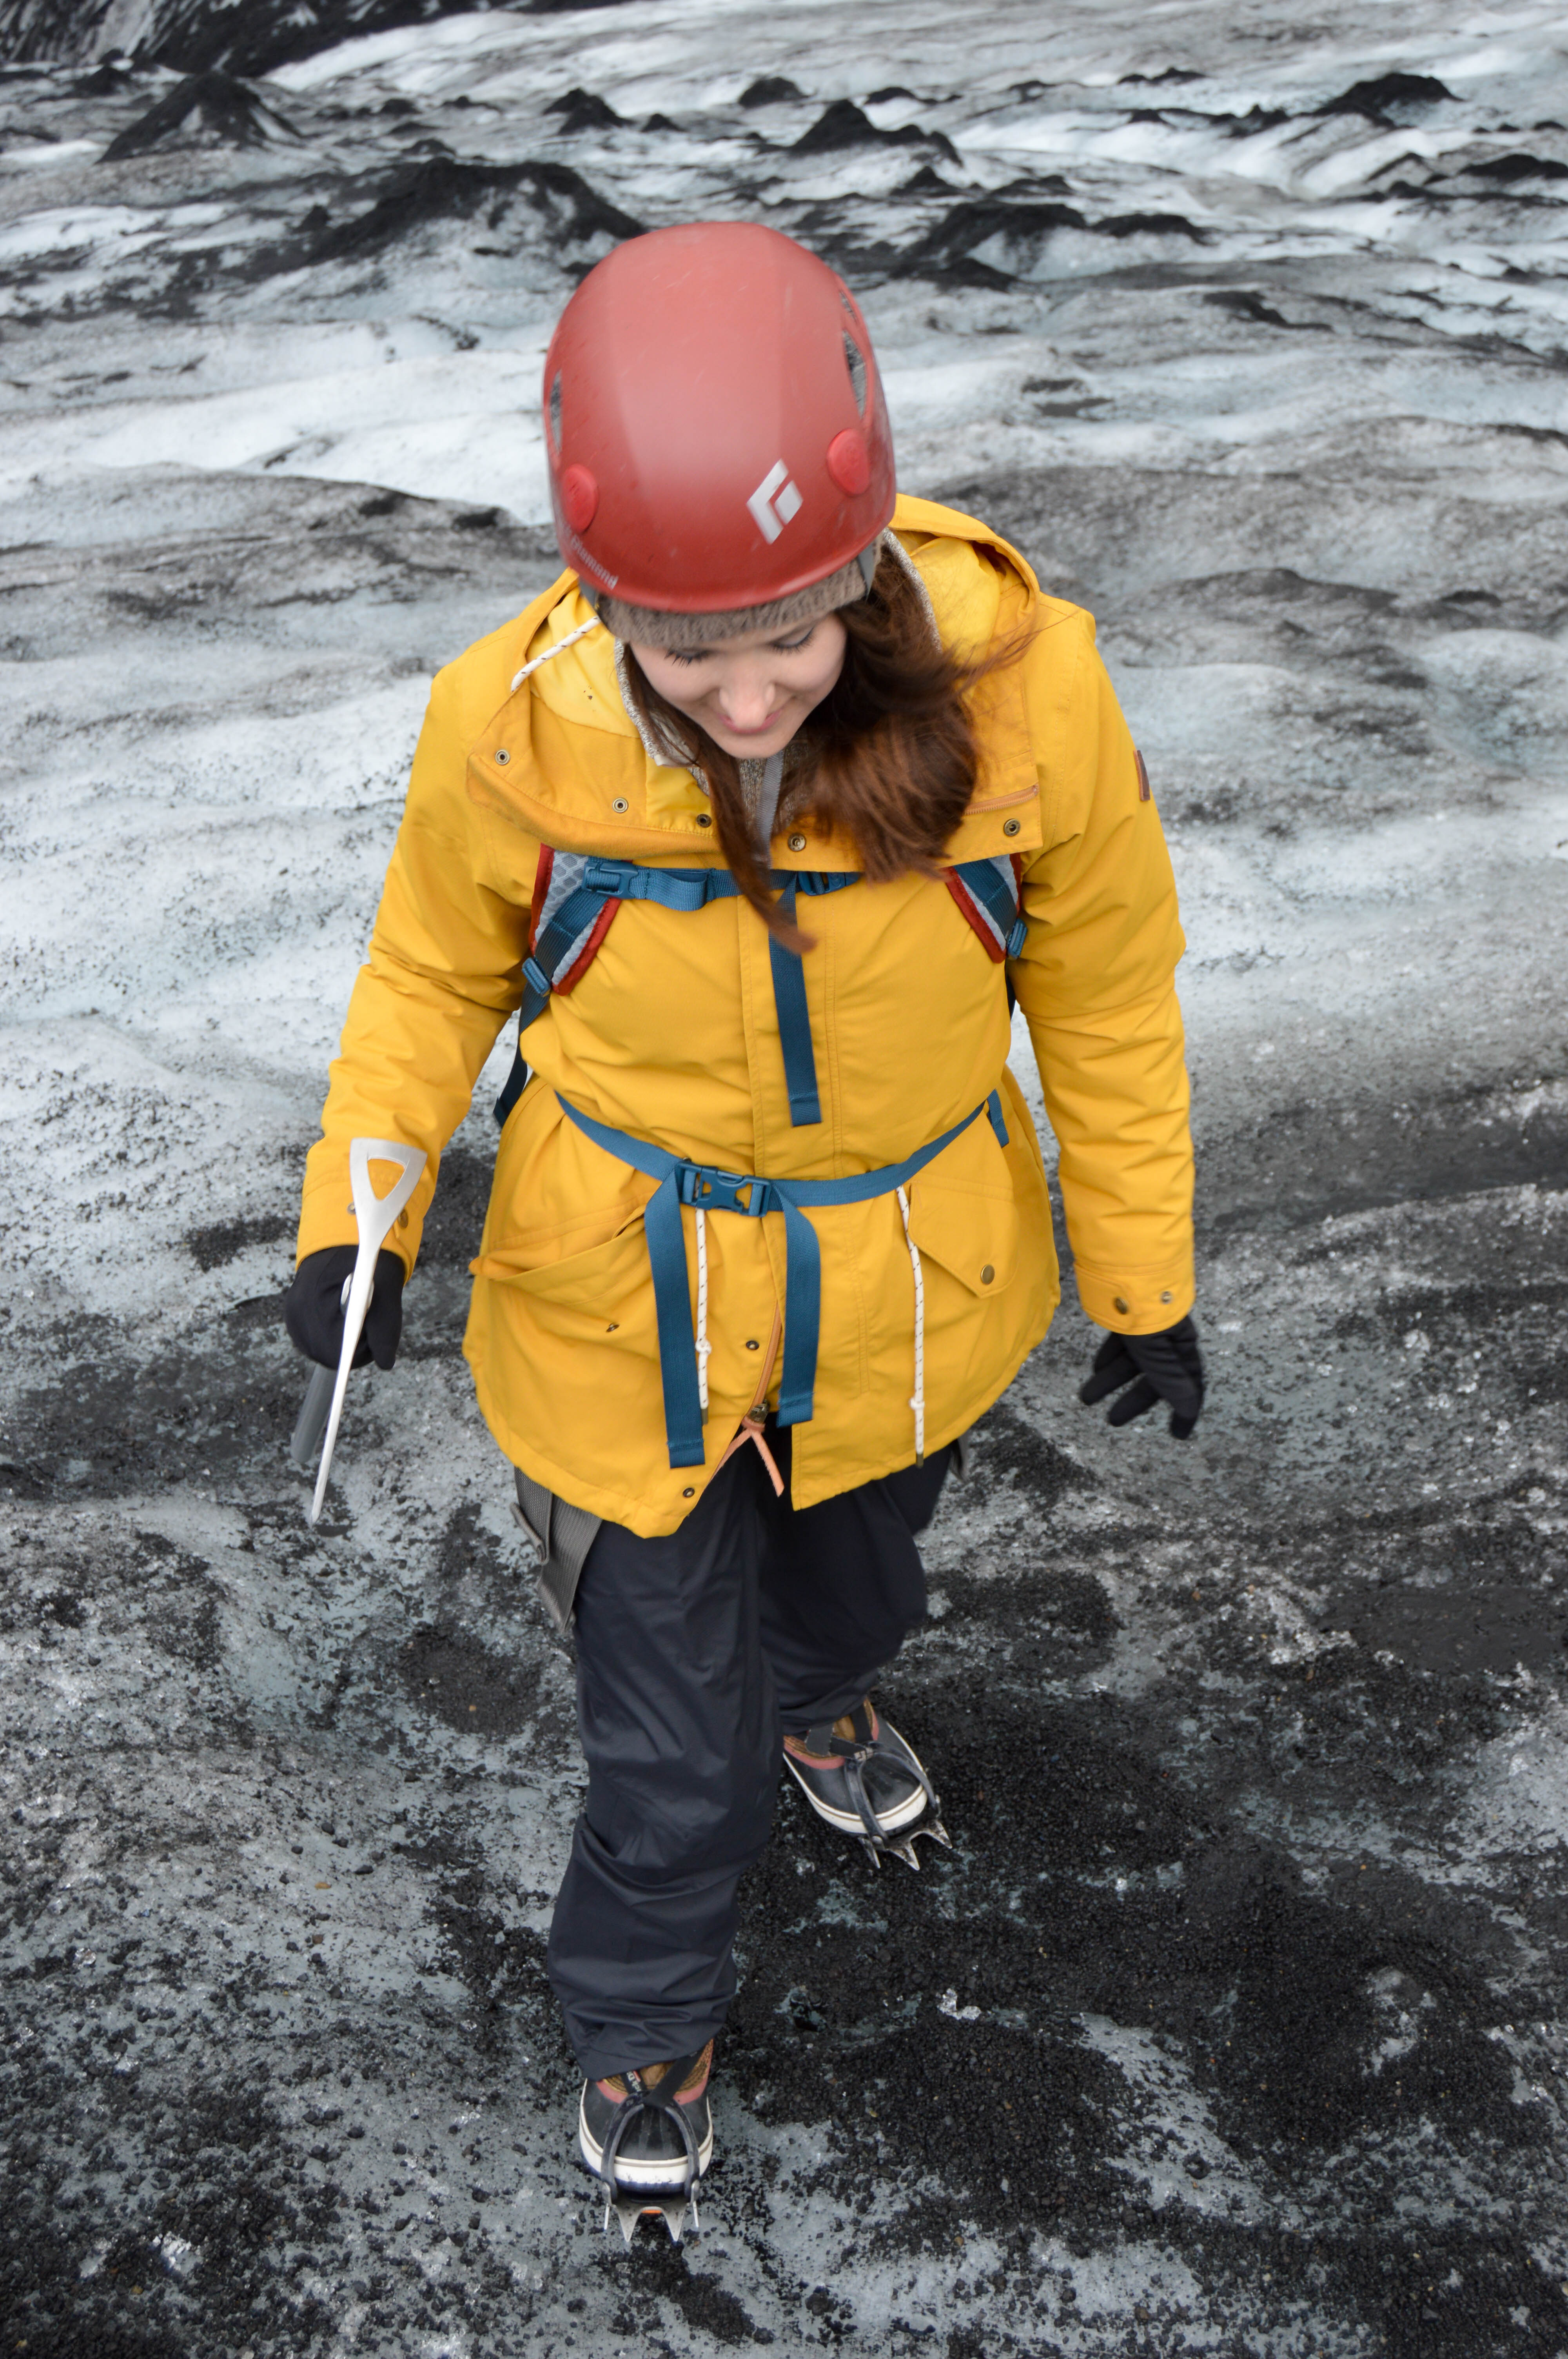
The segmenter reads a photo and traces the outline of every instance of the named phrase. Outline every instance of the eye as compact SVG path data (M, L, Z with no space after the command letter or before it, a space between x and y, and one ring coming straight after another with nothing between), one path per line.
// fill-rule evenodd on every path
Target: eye
M699 663L703 658L706 650L687 651L670 649L665 651L666 659L673 663L684 666L690 666Z
M815 621L806 630L800 637L790 641L779 641L773 643L776 652L793 653L800 651L807 646L815 633L816 625Z

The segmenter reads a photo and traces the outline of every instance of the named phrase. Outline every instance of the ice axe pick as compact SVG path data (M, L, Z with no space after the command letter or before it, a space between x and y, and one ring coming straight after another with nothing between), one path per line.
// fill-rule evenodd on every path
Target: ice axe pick
M350 1374L373 1295L377 1256L417 1185L427 1161L425 1151L384 1139L356 1138L350 1143L350 1171L353 1207L359 1231L356 1258L346 1293L343 1335L314 1495L307 1520L315 1525L324 1500ZM371 1173L372 1161L392 1163L401 1174L384 1196L377 1196ZM308 1393L301 1424L309 1411Z

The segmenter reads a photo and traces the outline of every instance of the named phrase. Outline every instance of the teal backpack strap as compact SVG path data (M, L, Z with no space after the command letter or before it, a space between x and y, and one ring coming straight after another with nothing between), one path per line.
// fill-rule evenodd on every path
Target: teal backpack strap
M795 1127L818 1124L822 1119L802 959L770 934L770 961L792 1124ZM789 923L796 922L797 892L818 897L860 881L857 872L803 872L773 870L770 880L780 889L780 908Z
M522 968L524 989L514 1063L494 1108L496 1123L503 1125L528 1082L521 1036L544 1012L554 990L566 987L590 960L622 900L640 900L678 911L694 912L712 901L738 897L739 886L727 868L668 869L585 855L555 853L536 942ZM822 1116L803 963L800 956L770 936L770 962L792 1125L817 1125ZM999 963L1018 953L1025 937L1016 867L1009 857L963 864L942 873L948 890L989 955ZM769 872L786 919L796 922L798 895L817 897L860 882L860 873L776 870Z
M1021 888L1017 866L1010 855L960 864L943 872L950 894L989 956L997 964L1017 955L1023 949L1027 930L1021 907Z
M695 911L713 900L735 897L739 889L728 869L679 870L647 868L637 864L557 853L553 854L550 885L535 947L522 967L524 995L518 1017L518 1043L507 1081L494 1106L494 1119L503 1126L526 1085L528 1071L522 1050L522 1035L545 1011L552 993L588 963L622 900L638 899L681 911Z

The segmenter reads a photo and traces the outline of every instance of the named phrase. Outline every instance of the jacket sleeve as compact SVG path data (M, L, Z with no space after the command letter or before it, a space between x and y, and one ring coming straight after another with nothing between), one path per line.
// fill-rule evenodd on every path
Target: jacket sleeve
M509 1011L521 1005L521 962L526 954L527 891L519 879L499 875L490 854L487 821L466 792L467 742L456 681L449 671L438 676L413 765L409 791L367 953L355 983L322 1116L323 1135L308 1158L297 1258L329 1245L358 1242L351 1201L348 1146L354 1136L385 1137L424 1148L429 1161L388 1244L412 1269L441 1152L470 1107L474 1083Z
M1028 939L1011 971L1039 1063L1046 1110L1060 1146L1060 1184L1081 1303L1091 1321L1125 1332L1157 1332L1193 1307L1192 1158L1183 1032L1173 974L1184 949L1172 867L1155 805L1146 798L1133 742L1095 647L1092 617L1061 608L1023 660L1042 789L1044 847L1026 859L1022 893Z

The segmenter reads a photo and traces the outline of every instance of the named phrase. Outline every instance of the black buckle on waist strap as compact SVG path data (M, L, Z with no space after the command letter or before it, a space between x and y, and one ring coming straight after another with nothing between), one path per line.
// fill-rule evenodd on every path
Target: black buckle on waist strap
M686 1164L679 1167L674 1176L681 1202L707 1211L719 1210L734 1211L749 1217L760 1217L765 1211L775 1208L770 1203L773 1192L770 1183L760 1177ZM751 1191L751 1201L741 1201L744 1192Z

